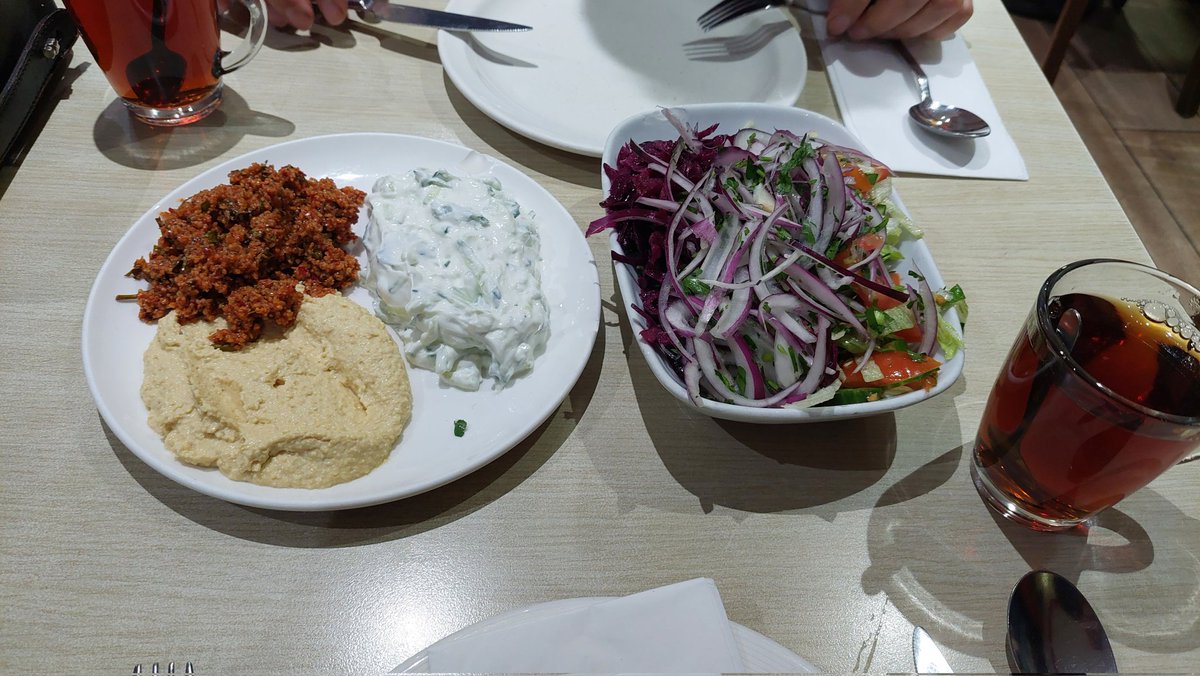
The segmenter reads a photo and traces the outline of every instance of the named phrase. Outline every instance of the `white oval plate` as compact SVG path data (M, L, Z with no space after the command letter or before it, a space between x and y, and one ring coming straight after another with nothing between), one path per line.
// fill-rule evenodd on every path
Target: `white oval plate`
M705 400L703 407L695 407L690 400L683 382L653 348L640 339L640 332L647 327L646 321L631 306L638 297L636 276L628 266L614 262L615 274L629 319L637 337L637 343L652 371L663 387L680 401L711 417L754 423L798 423L860 417L894 410L924 401L946 390L961 375L966 351L960 350L948 363L939 349L934 356L943 362L936 386L930 390L913 392L872 402L800 409L782 408L757 408ZM836 144L862 150L865 146L841 124L820 114L798 108L757 104L703 104L676 108L677 116L685 123L703 129L718 123L717 133L730 133L749 127L771 131L783 129L799 134L810 133ZM615 165L620 148L631 139L638 142L678 138L678 133L659 109L628 118L614 129L608 139L602 159L603 164ZM898 247L906 258L898 269L903 276L914 262L934 290L941 288L945 283L924 240L905 238ZM607 196L611 183L602 168L601 173L603 192ZM610 247L617 252L622 251L614 231L610 235ZM952 309L945 318L958 327L958 316ZM907 214L907 210L893 189L892 199Z
M335 510L378 504L430 490L476 470L515 446L556 410L580 375L590 355L599 323L599 285L594 260L576 222L550 193L514 167L461 146L420 137L378 133L355 133L300 139L254 151L210 169L170 192L138 219L116 245L95 279L84 313L82 347L85 374L98 409L114 433L139 458L164 475L201 493L246 506L297 511ZM255 162L295 165L312 177L332 177L338 185L351 185L368 192L379 175L403 173L415 167L447 168L462 174L494 176L523 207L534 212L540 226L543 261L542 280L550 311L550 338L545 353L538 358L532 372L501 391L490 390L490 380L476 393L440 387L436 374L409 366L414 404L412 419L389 458L371 473L350 482L323 489L273 488L229 479L216 470L191 466L177 460L147 423L147 412L140 397L144 352L157 328L138 319L136 303L114 301L115 294L132 293L145 285L124 276L137 258L148 253L158 238L155 216L196 192L226 182L228 172ZM354 285L346 295L371 310L374 300L366 289ZM452 434L455 419L467 420L468 429L461 439ZM361 236L367 220L365 206L354 231ZM360 263L366 263L365 255L357 245Z
M516 132L556 148L599 157L609 131L627 116L656 107L702 102L748 101L792 105L800 94L807 72L806 54L799 33L780 9L758 12L704 34L695 20L711 3L682 0L450 0L446 10L525 24L532 31L512 33L460 33L441 31L438 37L438 53L448 77L469 101L494 120Z
M814 673L818 671L812 664L776 642L752 630L734 622L730 622L736 643L748 673ZM435 645L533 620L540 620L608 600L611 597L592 597L559 600L536 604L503 613L465 628L439 641ZM427 647L393 669L390 673L429 673Z

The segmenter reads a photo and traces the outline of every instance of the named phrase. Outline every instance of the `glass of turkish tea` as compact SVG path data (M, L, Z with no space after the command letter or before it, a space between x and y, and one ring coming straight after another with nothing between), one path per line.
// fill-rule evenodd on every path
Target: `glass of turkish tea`
M98 65L135 119L155 126L177 126L200 120L218 108L222 97L221 76L245 65L257 53L265 37L267 24L264 0L239 0L249 12L250 24L241 44L232 52L221 51L217 0L65 0L65 4L79 25L83 39Z
M1200 445L1200 299L1200 291L1185 282L1148 266L1117 260L1095 259L1071 263L1048 277L992 388L976 439L971 470L974 482L985 503L1007 518L1038 530L1063 530L1075 527L1149 483Z

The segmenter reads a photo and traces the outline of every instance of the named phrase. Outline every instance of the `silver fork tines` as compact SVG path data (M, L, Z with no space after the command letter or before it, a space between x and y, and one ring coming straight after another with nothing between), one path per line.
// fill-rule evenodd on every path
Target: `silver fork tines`
M694 40L683 45L685 54L690 60L701 61L733 61L743 59L754 54L769 44L774 38L782 33L793 29L792 24L784 20L763 25L750 33L728 37L713 37Z
M697 18L697 22L702 30L708 31L734 19L750 13L774 7L787 6L814 14L825 14L825 12L812 10L801 4L787 0L723 0Z
M177 674L175 662L168 662L165 672L160 672L160 666L158 662L153 663L150 668L149 675L154 675L165 674L169 676ZM193 662L187 661L184 666L183 674L188 675L194 674ZM134 664L132 673L136 676L143 676L142 664Z

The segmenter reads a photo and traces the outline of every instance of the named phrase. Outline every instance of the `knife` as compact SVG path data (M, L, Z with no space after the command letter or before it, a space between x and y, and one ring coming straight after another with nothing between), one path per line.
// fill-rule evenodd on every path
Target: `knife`
M375 17L379 19L395 22L433 27L446 30L463 31L526 31L531 30L530 26L483 18L448 12L390 3L388 0L348 0L348 7L366 18Z
M932 637L921 626L915 626L912 641L915 666L917 674L952 674L953 672Z

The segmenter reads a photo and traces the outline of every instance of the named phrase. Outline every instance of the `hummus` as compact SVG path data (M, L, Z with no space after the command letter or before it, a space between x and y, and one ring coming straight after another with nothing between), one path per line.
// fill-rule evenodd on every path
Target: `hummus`
M157 334L144 356L145 374L141 394L149 413L149 424L182 462L205 467L215 467L232 479L276 487L321 488L359 478L381 464L389 455L411 417L412 401L403 356L381 321L357 304L335 293L318 298L306 296L294 325L285 332L265 333L262 339L238 351L222 351L208 337L224 320L179 325L173 312L159 320Z

